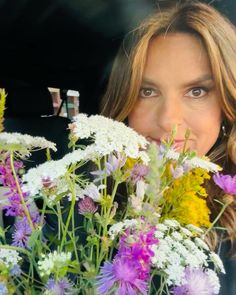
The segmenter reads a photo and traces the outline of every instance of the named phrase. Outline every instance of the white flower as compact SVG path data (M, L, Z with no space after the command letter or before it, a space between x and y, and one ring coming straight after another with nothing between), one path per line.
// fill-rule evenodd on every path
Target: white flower
M184 275L184 270L185 268L181 265L177 259L176 258L176 262L169 265L165 271L168 276L167 279L167 283L169 286L174 285L180 285L182 282Z
M172 148L168 150L166 154L166 158L168 159L177 160L179 159L180 153L177 152Z
M213 163L206 159L201 158L197 157L193 157L192 159L189 159L184 162L188 165L189 165L194 168L202 168L208 171L212 172L216 172L222 170L219 165Z
M213 270L209 269L205 272L208 274L209 284L209 285L213 287L212 293L214 294L218 294L220 290L220 284L219 279L217 275Z
M89 197L95 202L99 202L101 200L101 196L99 190L100 188L104 188L102 187L98 187L93 183L89 183L89 185L83 190L81 195L80 197L88 196Z
M158 231L155 231L155 237L159 239L163 238L164 237L164 233L160 231L156 230Z
M3 132L1 133L0 134L0 145L1 149L7 150L10 149L16 150L20 152L24 149L28 150L32 150L36 148L44 149L49 148L55 151L57 151L56 146L56 144L52 142L47 140L43 137L34 137L26 134L14 133L9 133Z
M179 232L173 232L171 236L173 236L171 237L178 241L180 241L184 238L183 237Z
M49 178L52 181L54 181L62 176L67 172L67 168L65 164L60 160L59 161L55 161L51 160L42 164L35 168L31 168L27 173L23 175L23 180L24 184L22 189L26 192L30 192L33 196L39 193L43 186L43 181L41 181L45 178ZM66 192L67 188L65 188Z
M187 248L188 249L193 252L196 252L197 248L198 249L194 242L190 241L192 240L187 239L183 241L183 243Z
M9 268L10 268L18 263L21 259L21 258L16 250L6 249L0 248L0 265L1 263L5 265Z
M63 252L59 253L56 251L52 252L47 255L42 254L42 259L38 261L38 268L42 277L45 276L49 276L50 274L55 272L55 273L62 268L63 268L68 265L71 259L71 253L69 252L67 253Z
M86 138L91 138L94 140L93 147L94 151L101 155L108 155L115 151L118 152L124 152L127 157L136 158L141 158L145 164L148 160L147 154L142 150L146 148L148 143L146 139L131 128L126 126L124 123L118 122L108 118L101 116L97 115L88 117L84 114L78 114L74 119L73 127L73 131L76 136L81 139Z
M148 184L143 181L144 180L139 180L138 182L137 180L136 187L136 194L137 198L141 199L142 200L143 200L145 193L145 192L147 188Z
M152 257L151 258L152 264L156 267L160 269L164 269L166 264L168 263L168 258L170 253L170 249L168 245L165 241L166 240L159 240L159 243L151 246L152 251L154 252L154 256Z
M125 229L130 228L137 226L138 222L136 219L131 219L129 220L127 219L122 222L119 222L111 226L108 232L109 236L110 236L111 240L115 240L114 239L117 235L125 230Z
M204 232L202 229L194 225L190 224L189 224L185 226L187 227L186 228L190 230L191 232L199 234L203 234Z
M185 235L189 237L193 236L192 232L186 228L182 227L181 228L181 232Z
M165 225L161 223L160 223L156 225L158 226L157 227L158 231L166 232L168 229L169 228Z
M67 173L67 169L70 164L74 164L80 161L86 161L91 154L90 148L85 150L77 150L64 156L62 159L55 161L51 160L44 163L34 168L29 169L27 173L23 175L23 180L24 184L22 189L26 192L30 192L33 196L34 195L38 194L43 187L43 183L42 179L47 178L51 179L51 181L56 182L58 186L62 180L60 179ZM68 190L68 186L64 180L63 183L63 187L61 184L62 191L59 192L65 192Z
M210 258L214 264L217 269L221 271L220 272L224 273L225 275L225 270L222 262L220 258L216 253L212 252L210 254Z
M197 237L194 239L194 240L197 246L200 246L198 247L205 249L203 250L209 251L209 248L207 244L201 239Z
M175 227L173 228L178 227L180 226L179 222L178 222L175 220L166 220L165 219L164 224L170 227Z

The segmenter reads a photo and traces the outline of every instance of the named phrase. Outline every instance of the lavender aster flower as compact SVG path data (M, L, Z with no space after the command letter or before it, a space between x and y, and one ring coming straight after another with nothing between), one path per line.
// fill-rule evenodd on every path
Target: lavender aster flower
M143 280L139 278L139 272L136 267L136 262L127 259L117 258L112 262L114 263L109 262L105 262L101 270L101 274L97 278L97 291L99 295L110 294L111 289L116 289L116 294L123 295L135 295L139 292L144 295L147 295L147 281Z
M216 173L213 177L214 182L221 188L223 189L226 194L235 195L236 195L236 175L233 177L229 175L225 175L218 173Z
M98 208L98 207L93 201L90 197L85 197L84 199L80 200L78 207L79 205L79 213L82 214L92 213L92 214L96 212Z
M13 241L12 245L15 246L25 248L27 247L28 240L32 232L31 228L26 217L25 217L15 223L17 224L15 226L16 229L14 233L13 234Z
M185 282L183 285L173 288L172 293L174 295L187 295L185 294L192 295L214 295L219 293L215 290L217 289L213 282L210 278L207 272L206 271L205 273L203 269L197 269L199 268L193 269L188 268L185 270L185 274L184 276Z
M69 281L67 278L63 278L57 281L53 280L55 279L50 278L47 283L46 286L46 290L50 291L52 294L53 295L66 295L73 294L73 290L72 289L73 285Z
M0 282L0 295L3 295L8 294L8 290L6 286L3 282Z
M135 164L133 168L131 174L131 178L134 183L138 183L136 182L143 180L146 175L148 174L148 170L149 170L147 166L145 165L139 164Z
M106 171L107 175L110 175L115 171L123 167L126 161L126 157L123 156L119 153L117 153L117 156L111 154L108 156L108 160L105 165L106 167Z
M10 270L10 274L13 276L19 276L21 273L21 269L19 265L17 264L15 264Z

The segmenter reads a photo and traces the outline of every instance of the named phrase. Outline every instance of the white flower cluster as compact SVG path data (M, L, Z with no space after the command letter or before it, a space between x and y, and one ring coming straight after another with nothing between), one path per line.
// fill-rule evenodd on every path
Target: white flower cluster
M124 123L115 121L109 118L98 115L88 117L86 114L80 114L74 117L73 129L74 135L81 139L90 138L94 139L93 148L99 155L108 155L114 152L124 153L127 157L136 158L140 157L143 161L143 162L147 163L148 157L146 153L139 150L147 148L148 141L131 128L126 126Z
M221 170L221 168L220 166L209 161L209 159L205 157L206 158L202 158L195 156L195 157L188 159L188 157L187 156L184 160L184 164L190 168L188 169L197 168L201 168L211 172L216 172ZM165 157L168 159L170 159L178 161L180 157L180 153L179 153L173 149L169 149L166 154Z
M87 161L91 160L93 161L98 158L113 153L114 151L124 153L127 157L136 158L141 158L144 164L148 162L149 158L146 152L141 149L145 148L148 142L146 140L143 136L139 135L132 129L123 124L101 116L94 116L88 117L84 114L79 114L75 119L73 130L78 137L83 138L91 137L94 138L94 143L87 146L84 150L78 149L66 155L61 159L57 161L49 161L29 170L23 177L24 187L23 185L23 190L29 192L33 195L35 195L39 193L43 186L42 179L47 177L48 178L55 182L65 175L66 172L69 165L83 161ZM68 190L67 186L64 187L64 192Z
M162 224L158 224L155 236L159 239L159 243L151 247L154 252L154 256L152 258L152 265L165 273L167 278L167 284L170 286L178 286L184 284L184 271L186 267L193 268L201 268L208 269L209 262L213 263L217 270L223 273L225 273L223 265L218 255L211 251L208 246L201 237L200 228L197 233L197 228L191 225L184 227L174 220L167 220ZM219 284L218 278L216 281L217 287ZM217 277L216 272L213 276Z
M42 277L44 276L48 276L52 273L57 273L57 271L63 268L68 266L68 265L71 260L71 253L69 252L67 253L63 252L57 253L59 252L55 251L52 253L47 254L49 255L47 255L42 254L41 256L42 258L43 259L38 261L38 268Z
M76 150L64 156L62 159L55 161L52 160L44 163L35 168L31 168L27 173L23 175L23 182L24 184L22 188L24 192L29 192L33 195L37 195L43 187L43 179L48 178L58 186L63 190L58 193L67 192L68 188L67 184L61 178L66 174L68 166L71 164L76 163L83 160L86 160L89 156L91 154L90 151L84 150Z
M5 150L7 150L13 146L14 146L14 149L18 150L26 149L30 151L36 148L44 149L49 148L53 150L53 151L57 151L56 146L56 144L52 142L47 140L43 137L34 137L26 134L14 133L9 133L4 132L0 133L0 147Z
M134 219L127 219L125 220L117 223L111 226L108 232L109 236L110 236L111 240L114 240L117 235L121 233L125 230L129 228L131 228L136 227L139 222L138 220Z
M193 157L192 159L188 160L186 160L186 164L193 168L202 168L210 172L217 172L221 170L222 170L220 166L211 162L207 159L205 159L197 157Z
M6 265L7 268L10 268L15 265L22 259L19 255L19 254L16 250L8 249L4 249L0 248L0 264L2 264Z

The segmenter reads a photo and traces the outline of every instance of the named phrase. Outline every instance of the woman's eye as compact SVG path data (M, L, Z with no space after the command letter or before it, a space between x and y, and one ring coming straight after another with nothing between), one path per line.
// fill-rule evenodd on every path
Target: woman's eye
M198 88L194 88L189 91L185 96L191 97L194 98L200 98L206 95L207 94L207 90L203 89L205 88L200 88L200 87Z
M148 97L152 97L157 95L157 91L153 89L149 88L141 88L139 94L140 97L145 97L143 98Z

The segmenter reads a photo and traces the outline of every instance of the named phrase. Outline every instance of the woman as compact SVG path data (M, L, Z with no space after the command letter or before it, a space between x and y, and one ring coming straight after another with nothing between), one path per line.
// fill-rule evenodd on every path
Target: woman
M206 155L223 167L225 173L234 175L236 171L236 31L233 25L213 8L197 1L188 1L157 12L126 37L114 64L107 90L103 100L102 111L103 115L122 121L128 120L128 124L148 139L159 144L161 140L168 138L172 129L176 126L177 130L175 145L177 149L182 149L184 142L184 135L186 130L190 130L190 137L186 145L190 150L194 150L201 156ZM226 228L227 232L226 239L230 240L233 247L236 237L236 204L234 200L228 207L220 221L222 227ZM216 216L220 209L214 200L216 196L220 201L222 196L212 182L209 186L209 204L212 214L212 220ZM236 277L231 283L227 282L223 294L236 294ZM213 248L217 243L217 239L211 241ZM222 239L221 235L218 239L219 245ZM235 263L230 266L235 268Z

